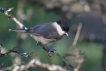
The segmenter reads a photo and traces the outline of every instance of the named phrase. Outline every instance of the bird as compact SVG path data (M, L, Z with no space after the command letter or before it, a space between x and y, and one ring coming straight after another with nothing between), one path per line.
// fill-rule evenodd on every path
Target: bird
M69 27L69 26L67 22L60 20L59 21L51 22L38 25L35 26L31 28L25 29L9 29L9 31L21 32L30 34L36 41L38 43L42 43L40 44L47 45L49 43L57 41L61 39L63 39L61 38L65 35L70 36L68 35ZM53 51L52 49L51 51Z
M69 28L68 24L64 21L57 21L55 22L46 23L39 25L37 25L31 28L27 29L9 29L9 31L13 31L26 33L31 34L31 36L35 39L37 43L39 42L45 45L51 42L53 42L59 40L65 35L70 36L68 34Z

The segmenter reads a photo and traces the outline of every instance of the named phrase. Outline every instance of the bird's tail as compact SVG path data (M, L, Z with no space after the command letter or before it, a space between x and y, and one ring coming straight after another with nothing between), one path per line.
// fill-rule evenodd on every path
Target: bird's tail
M9 29L9 31L21 32L26 32L26 29Z

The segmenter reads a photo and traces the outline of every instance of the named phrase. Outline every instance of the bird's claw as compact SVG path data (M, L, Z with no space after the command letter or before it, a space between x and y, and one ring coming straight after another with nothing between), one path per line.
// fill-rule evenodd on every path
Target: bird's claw
M52 54L50 53L55 53L56 50L52 48L50 49L49 50L48 55L50 58Z

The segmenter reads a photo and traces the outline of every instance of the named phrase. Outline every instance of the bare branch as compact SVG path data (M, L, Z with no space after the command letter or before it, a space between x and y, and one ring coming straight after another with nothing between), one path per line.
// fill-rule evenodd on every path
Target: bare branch
M0 8L0 11L6 15L7 16L9 17L7 18L12 18L16 23L17 24L18 24L20 28L25 29L27 29L23 24L14 17L8 13L14 8L10 8L7 10L2 9L4 8Z
M31 68L36 67L44 68L49 70L52 71L70 71L58 65L53 64L43 63L38 59L35 58L33 59L28 63L24 65L21 65L21 63L19 59L17 60L19 61L16 61L13 65L9 67L3 68L3 70L9 70L12 71L10 70L15 71L27 71ZM16 63L18 62L18 64ZM16 59L17 59L17 58L16 57Z
M32 52L30 53L22 53L19 47L17 46L10 50L4 53L1 53L2 44L0 44L0 57L3 57L10 54L11 53L16 53L25 58L30 58L32 56Z
M77 32L72 45L73 47L77 45L76 44L78 40L80 32L82 27L82 23L79 23L79 25L77 29Z
M79 23L79 26L78 26L76 35L72 45L75 49L75 53L76 61L78 64L76 68L74 68L74 71L78 71L82 64L84 60L83 56L82 58L80 54L80 53L77 48L75 48L77 42L79 37L82 26L82 23Z
M18 71L24 71L30 69L32 67L38 67L45 68L52 71L69 71L64 68L58 65L54 65L54 64L51 65L47 63L43 63L39 60L35 59L32 59L30 62L22 67L19 68Z

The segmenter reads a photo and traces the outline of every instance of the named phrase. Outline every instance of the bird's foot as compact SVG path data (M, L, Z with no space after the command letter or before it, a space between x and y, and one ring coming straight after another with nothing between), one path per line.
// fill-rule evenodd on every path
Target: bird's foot
M50 49L49 50L48 55L50 58L52 54L50 53L55 53L57 51L53 48L52 48Z

